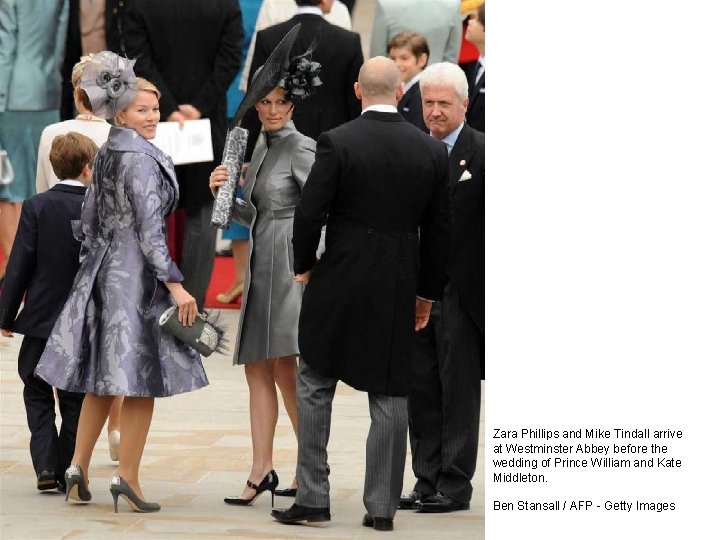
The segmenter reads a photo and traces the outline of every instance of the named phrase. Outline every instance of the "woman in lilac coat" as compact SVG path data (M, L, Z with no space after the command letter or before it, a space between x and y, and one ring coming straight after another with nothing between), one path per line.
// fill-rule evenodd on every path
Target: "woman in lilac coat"
M134 511L158 511L161 505L145 502L138 479L139 466L151 420L155 398L191 391L207 386L208 382L197 352L162 331L158 322L160 315L174 303L178 305L179 318L183 324L191 324L197 314L196 300L181 286L182 276L169 255L165 237L165 217L176 207L178 188L171 159L150 143L160 117L158 105L159 93L151 83L133 76L131 63L114 55L110 56L97 55L100 73L85 68L83 80L95 114L114 117L120 127L112 127L107 143L99 150L94 164L92 184L87 192L81 218L82 235L81 264L69 297L54 327L35 374L57 388L86 394L81 413L72 465L65 474L68 498L86 503L92 498L87 487L90 457L115 395L125 396L121 416L120 462L117 476L112 479L110 489L117 510L117 497L122 494ZM106 84L99 93L96 84Z

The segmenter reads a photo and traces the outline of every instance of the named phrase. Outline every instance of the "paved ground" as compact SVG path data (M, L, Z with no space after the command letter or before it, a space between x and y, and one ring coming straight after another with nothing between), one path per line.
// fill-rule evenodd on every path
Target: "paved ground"
M62 495L36 492L28 447L29 437L22 401L22 384L15 370L21 337L12 339L0 338L0 537L4 540L24 538L30 539L197 538L229 537L255 539L350 539L375 537L381 533L359 526L363 514L362 493L364 466L364 446L369 421L366 395L343 385L339 387L335 401L329 455L331 470L332 522L316 526L287 526L276 523L269 517L271 506L269 494L262 494L250 508L229 507L221 501L224 495L238 494L247 477L251 460L247 389L242 368L232 366L229 358L215 355L204 361L211 385L200 391L157 401L155 414L141 470L144 491L148 499L162 503L163 510L156 514L134 514L122 503L120 513L114 515L108 485L115 468L108 456L106 434L101 435L93 458L91 486L94 501L85 507L65 503ZM481 444L478 473L474 481L475 495L470 511L441 515L424 515L407 512L398 512L393 539L482 539L484 535L484 477L482 467L485 447ZM291 480L296 456L296 445L288 418L282 413L276 435L275 466L283 487ZM223 319L229 327L236 327L238 311L223 311ZM405 471L405 487L410 488L413 480L409 453ZM276 507L290 506L292 499L276 498ZM482 416L481 433L485 430Z

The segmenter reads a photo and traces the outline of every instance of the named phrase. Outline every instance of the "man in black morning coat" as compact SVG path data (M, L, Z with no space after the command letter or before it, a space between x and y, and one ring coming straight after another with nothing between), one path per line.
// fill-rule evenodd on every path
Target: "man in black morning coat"
M300 22L301 28L292 48L291 57L304 53L310 46L315 38L320 38L311 59L321 64L320 77L322 84L314 95L296 105L293 112L293 121L298 131L314 139L324 132L357 117L360 113L360 105L353 90L363 58L359 35L329 23L321 15L330 11L333 0L296 0L299 12L289 20L257 32L255 49L249 74L251 78L290 29ZM250 130L245 161L249 160L260 130L260 125L256 111L252 106L243 119L242 126Z
M281 522L329 521L329 488L326 464L332 400L338 379L369 395L371 423L367 444L364 502L367 512L362 524L382 530L390 530L401 490L406 449L407 403L410 364L413 360L414 331L425 325L432 300L439 299L445 279L449 231L448 157L444 146L409 123L397 113L396 104L402 94L399 71L390 59L378 56L363 64L355 90L362 103L363 115L318 137L316 159L296 210L293 235L294 266L299 282L309 277L302 304L299 325L300 364L297 381L299 426L298 485L296 504L287 510L272 513ZM327 219L326 250L317 264L315 254L322 226Z
M125 25L125 41L129 58L138 58L134 68L136 74L153 82L162 94L160 101L161 119L165 121L180 121L210 118L214 161L175 166L180 192L179 208L185 210L185 227L180 268L184 278L184 286L195 298L199 308L203 306L214 263L216 230L211 226L213 198L207 184L209 174L221 160L227 128L227 111L226 92L239 70L243 37L242 17L237 0L132 0L127 10Z
M400 509L417 509L423 512L446 512L467 509L472 495L471 480L476 469L479 429L481 379L484 361L484 135L464 123L469 98L466 76L457 65L444 62L432 65L423 72L419 81L426 123L433 137L445 143L449 153L449 185L452 207L452 236L448 266L448 279L441 301L433 305L428 327L417 334L418 352L412 367L411 387L408 401L413 470L417 480L411 494L400 498Z

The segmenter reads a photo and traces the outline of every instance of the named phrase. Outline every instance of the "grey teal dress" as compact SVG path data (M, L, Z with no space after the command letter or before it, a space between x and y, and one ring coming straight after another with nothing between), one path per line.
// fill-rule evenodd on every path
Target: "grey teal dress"
M298 322L304 286L293 281L292 236L294 212L315 157L315 141L298 132L290 121L280 130L270 133L263 131L254 150L243 190L248 204L234 214L234 219L251 228L249 251L234 364L253 363L273 358L298 354Z
M169 255L165 235L165 218L175 207L178 197L178 188L171 159L132 129L112 127L106 144L101 147L94 162L92 183L87 191L80 221L82 243L81 264L68 299L56 322L35 372L37 376L61 390L107 395L162 397L199 389L209 384L198 353L161 330L157 319L174 302L163 282L180 282L183 277Z

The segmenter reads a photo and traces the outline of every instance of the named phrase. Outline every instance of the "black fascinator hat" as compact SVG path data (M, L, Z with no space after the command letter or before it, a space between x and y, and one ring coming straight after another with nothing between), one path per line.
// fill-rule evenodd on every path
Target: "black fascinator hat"
M265 63L255 73L248 87L248 91L239 106L232 120L231 127L239 125L244 115L252 106L263 98L277 86L284 87L286 98L295 102L306 98L313 94L316 87L322 85L319 76L321 66L318 62L314 62L308 59L319 43L317 35L307 51L300 55L290 58L290 52L300 30L300 24L296 24L287 33L269 56Z

